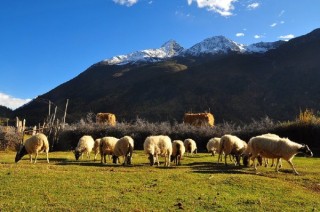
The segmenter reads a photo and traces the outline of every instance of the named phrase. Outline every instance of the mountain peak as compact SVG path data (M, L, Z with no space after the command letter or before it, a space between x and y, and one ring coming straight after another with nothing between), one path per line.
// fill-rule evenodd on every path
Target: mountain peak
M243 52L244 50L243 46L242 44L238 44L235 42L223 36L214 36L209 38L208 38L199 43L196 44L190 48L185 51L184 52L185 55L190 55L197 56L203 54L223 54L228 53L232 51Z
M138 51L125 55L119 55L103 61L103 63L106 63L110 65L122 65L130 63L143 62L154 62L158 61L178 55L184 48L180 46L177 42L173 40L166 41L160 48L156 49L149 49Z
M170 57L178 55L184 48L180 45L174 40L172 40L172 39L164 43L161 47L161 49L163 49L166 53L167 51L167 55Z

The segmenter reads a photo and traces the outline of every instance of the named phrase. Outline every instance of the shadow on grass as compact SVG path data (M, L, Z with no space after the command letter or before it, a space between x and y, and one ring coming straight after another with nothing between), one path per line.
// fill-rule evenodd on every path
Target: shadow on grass
M90 167L125 167L127 168L134 167L145 166L142 164L137 164L127 165L119 164L107 163L103 163L103 164L97 161L83 161L67 160L63 160L59 162L56 165L66 166L71 165L85 166Z
M195 163L190 163L185 166L190 166L193 171L193 172L207 174L212 174L216 173L225 174L231 174L229 173L236 174L248 174L248 167L242 166L236 166L233 164L228 164L226 167L226 165L221 163L207 162L193 162Z

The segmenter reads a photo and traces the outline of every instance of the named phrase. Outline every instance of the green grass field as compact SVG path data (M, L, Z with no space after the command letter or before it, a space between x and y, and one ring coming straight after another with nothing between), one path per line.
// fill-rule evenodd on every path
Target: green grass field
M221 164L216 164L217 156L213 157L206 153L201 153L191 156L185 156L182 162L182 166L161 167L149 167L146 155L141 151L134 151L133 166L126 167L119 165L112 165L110 159L106 165L101 165L99 161L85 160L75 161L72 152L49 152L50 164L46 163L44 154L40 155L37 164L30 164L27 155L19 163L14 163L15 152L0 152L0 211L178 211L182 209L186 211L320 211L320 158L295 157L293 161L300 176L294 175L287 162L283 161L283 167L278 174L272 168L258 167L258 174L251 168L235 167L232 163L227 167Z

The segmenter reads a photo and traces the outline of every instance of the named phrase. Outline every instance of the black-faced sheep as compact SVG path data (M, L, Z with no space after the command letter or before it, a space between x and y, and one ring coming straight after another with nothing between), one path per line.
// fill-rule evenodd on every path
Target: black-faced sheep
M149 159L151 167L152 166L153 166L155 162L156 162L159 167L159 155L165 157L165 161L164 166L170 166L170 162L172 151L172 145L170 137L163 135L158 135L156 136L150 136L145 139L144 145L144 149L145 153L149 155L148 159Z
M132 157L134 146L134 140L129 136L124 136L117 141L114 147L114 150L112 158L113 158L113 163L115 163L115 165L118 161L120 156L123 156L123 165L131 165L132 163Z
M259 155L266 158L273 158L277 159L276 167L276 171L279 172L279 160L282 158L288 162L296 175L300 174L296 170L292 162L295 155L299 153L302 153L309 157L313 157L313 154L307 145L295 143L296 142L291 141L287 138L282 138L261 136L257 136L250 139L246 153L250 153L249 154L254 163L254 169L257 170L256 164L254 159Z
M183 141L179 140L174 140L172 143L172 149L171 162L174 161L176 165L181 165L181 160L185 152L185 147Z
M29 154L31 164L32 162L32 154L35 154L35 158L34 163L36 163L38 155L39 152L43 152L43 150L46 154L47 162L49 163L48 153L49 151L49 143L47 138L44 134L41 133L34 135L26 140L24 143L25 144L21 144L20 149L17 153L15 158L15 162L17 162L22 159L23 155Z
M184 145L185 147L186 153L190 153L192 155L194 152L196 155L197 151L197 147L196 142L192 139L189 138L184 140Z
M222 156L223 151L225 155L225 165L227 165L227 157L228 155L232 155L235 157L236 161L235 160L235 165L240 165L240 156L243 154L247 147L247 143L236 136L230 135L225 135L221 137L220 144L220 149L219 153L218 162Z
M111 155L113 154L116 142L120 139L113 137L102 137L100 141L100 149L101 159L101 163L106 163L106 155L112 156Z
M94 162L96 160L98 153L99 155L100 149L100 144L101 138L97 138L99 139L95 139L93 150L94 152Z
M94 141L92 137L88 135L87 135L80 137L77 147L76 147L74 152L75 156L75 159L78 160L80 156L83 157L83 153L87 153L87 158L91 159L90 158L90 154L94 146Z
M219 152L220 144L220 138L216 137L212 138L207 142L207 143L206 147L208 152L212 154L213 157L217 151L218 152Z

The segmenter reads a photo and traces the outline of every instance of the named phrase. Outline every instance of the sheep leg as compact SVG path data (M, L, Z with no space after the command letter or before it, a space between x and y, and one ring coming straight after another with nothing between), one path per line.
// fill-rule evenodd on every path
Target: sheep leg
M268 163L269 159L268 158L264 158L265 167L268 167ZM273 162L271 163L275 162L274 161L274 159L272 159ZM271 168L272 166L274 165L272 163Z
M254 157L252 158L253 164L255 171L257 171L257 165L255 161L256 157Z
M227 166L227 155L225 153L225 166Z
M270 167L273 167L275 165L274 158L272 158L272 162Z
M221 159L222 161L222 156L220 152L219 154L218 157L218 165L220 161Z
M47 162L48 163L49 163L48 152L46 152Z
M299 174L296 170L292 162L292 160L288 160L287 162L289 163L293 170L296 175L300 175Z
M37 160L38 154L38 152L36 152L34 163L35 164Z
M279 168L282 168L282 162L280 157L279 162Z
M279 172L279 166L278 166L280 158L277 158L276 167L276 172Z
M158 167L160 165L159 161L158 154L156 154L156 161Z
M29 154L30 163L32 163L32 154Z

